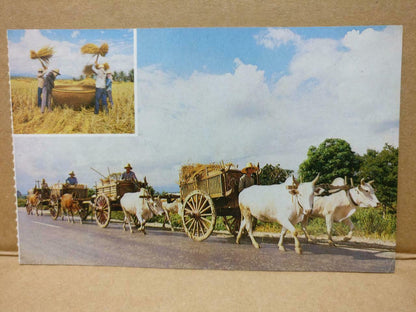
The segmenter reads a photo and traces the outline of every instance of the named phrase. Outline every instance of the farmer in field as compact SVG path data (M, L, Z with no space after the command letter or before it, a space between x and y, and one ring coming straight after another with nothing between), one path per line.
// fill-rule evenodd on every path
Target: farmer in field
M43 67L45 68L40 68L37 73L38 87L38 106L40 109L42 102L42 91L44 84L44 75L46 74L47 68L48 67Z
M114 104L113 105L112 92L112 73L109 69L106 73L106 85L107 99L108 97L110 104L111 102L111 108L113 108Z
M243 189L244 189L249 187L255 184L255 180L253 176L253 174L257 172L258 170L258 168L254 166L251 162L250 162L246 164L246 166L241 171L243 174L240 179L238 189L240 193Z
M135 174L132 170L132 168L130 164L127 164L127 166L123 167L127 170L122 174L121 179L127 181L131 181L138 185L139 185L139 182Z
M69 175L70 177L67 178L65 182L66 182L66 184L72 185L76 185L78 184L77 177L76 179L74 171L70 172Z
M42 91L42 98L41 113L44 113L45 107L46 106L47 106L49 111L52 111L51 104L51 96L52 90L54 87L54 82L57 76L60 75L59 70L60 69L54 69L47 74L44 80L44 83Z
M95 61L95 65L92 68L92 69L96 75L96 95L95 100L96 98L94 114L98 114L99 112L99 102L101 99L101 104L102 104L104 109L105 109L106 114L108 114L107 99L106 101L107 96L106 89L106 74L103 65L96 62Z

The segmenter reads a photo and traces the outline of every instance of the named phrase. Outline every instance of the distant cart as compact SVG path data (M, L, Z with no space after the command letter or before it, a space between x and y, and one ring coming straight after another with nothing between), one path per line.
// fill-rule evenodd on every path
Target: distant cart
M79 214L80 218L84 221L90 213L92 204L91 199L88 195L88 189L87 185L82 184L72 185L60 183L55 183L50 189L49 198L43 199L49 207L51 217L55 220L64 214L61 207L61 199L62 195L67 194L72 194L74 200L78 202L80 207Z
M223 217L224 223L226 227L231 234L236 235L240 227L241 217L238 201L238 186L240 178L243 175L240 170L228 168L224 168L211 172L207 170L202 176L198 175L190 182L180 183L180 194L183 206L180 212L185 231L190 238L196 241L202 241L208 238L213 231L215 226L217 217Z
M96 186L96 196L93 208L95 216L96 221L99 226L103 228L107 227L110 221L112 211L122 211L121 207L120 202L121 197L126 193L137 192L141 187L145 187L147 185L146 181L144 182L135 183L131 181L120 180L120 176L117 174L112 174L106 179L101 179L101 183ZM134 220L136 224L138 220Z

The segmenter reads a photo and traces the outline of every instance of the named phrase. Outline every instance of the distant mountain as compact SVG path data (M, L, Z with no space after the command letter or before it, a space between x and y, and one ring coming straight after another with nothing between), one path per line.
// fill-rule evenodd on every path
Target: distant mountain
M23 197L22 193L18 190L17 191L17 198Z

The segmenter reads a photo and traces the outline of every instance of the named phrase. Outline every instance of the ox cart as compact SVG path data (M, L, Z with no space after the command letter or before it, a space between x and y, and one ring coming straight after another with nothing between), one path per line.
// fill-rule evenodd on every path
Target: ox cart
M95 216L96 221L99 226L103 228L107 227L110 221L112 211L122 211L120 200L125 193L137 192L142 187L147 186L147 182L137 182L121 180L120 178L120 174L112 174L107 178L101 179L99 184L96 185L96 196L93 208ZM137 220L134 220L136 224L137 224Z
M55 220L64 213L61 204L61 199L62 195L67 194L72 194L74 200L78 202L80 208L79 213L80 218L84 221L90 213L91 209L91 198L88 197L88 189L87 185L82 184L72 185L60 183L55 183L50 189L49 198L45 199L46 203L48 204L51 217Z
M224 224L229 232L235 236L238 232L241 220L241 216L238 201L238 186L240 178L243 175L240 170L224 166L218 170L210 170L206 169L193 177L180 182L180 194L183 205L180 213L185 231L190 238L196 241L202 241L208 238L213 231L215 226L217 217L223 217Z

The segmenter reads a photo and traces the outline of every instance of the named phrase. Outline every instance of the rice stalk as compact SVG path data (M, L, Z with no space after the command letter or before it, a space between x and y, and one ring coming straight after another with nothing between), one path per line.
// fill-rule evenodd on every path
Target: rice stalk
M100 47L98 53L99 54L104 57L108 52L109 48L108 44L107 43L103 43Z
M30 50L30 58L33 59L39 59L40 61L45 63L48 64L50 59L53 55L55 51L54 51L53 47L49 46L45 46L36 52L34 50Z
M84 54L91 54L95 55L99 54L100 50L100 49L97 45L90 43L88 43L81 47L81 53Z

